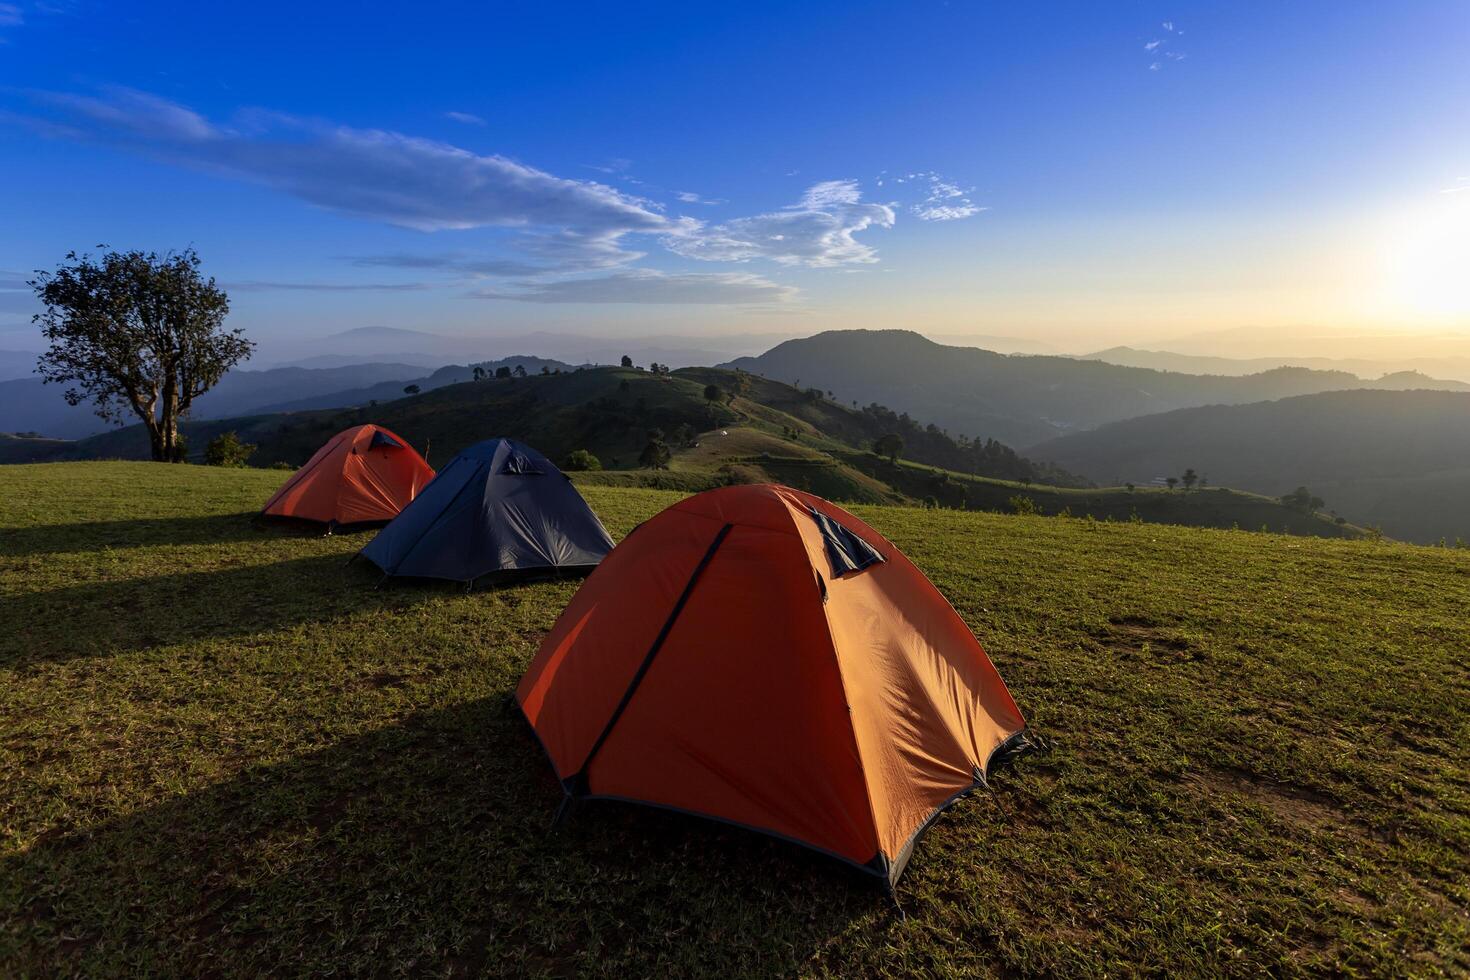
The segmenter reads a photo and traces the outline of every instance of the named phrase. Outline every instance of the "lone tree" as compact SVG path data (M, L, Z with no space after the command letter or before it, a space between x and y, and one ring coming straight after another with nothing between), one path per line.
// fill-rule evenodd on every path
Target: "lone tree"
M1191 468L1187 468L1182 475L1181 480L1185 489L1190 491L1195 486L1199 479L1196 471Z
M717 421L715 406L725 398L725 393L723 389L717 385L713 384L707 384L703 393L708 405L710 417L712 422Z
M891 463L896 463L904 448L904 443L901 437L895 433L887 433L875 440L872 447L876 454L887 457Z
M494 378L503 380L511 378L512 374L511 368L508 366L501 366L495 369Z
M1166 478L1166 484L1171 491L1176 488L1179 482L1179 478L1171 476Z
M483 381L486 375L485 367L478 365L473 367L472 374L475 381Z
M650 469L668 469L672 459L672 454L668 446L661 439L651 438L640 454L639 462L642 467Z
M630 356L626 354L621 357L620 365L624 368L631 368L634 366L633 361Z
M421 393L421 389L419 385L415 384L411 384L404 387L403 392L408 395L412 396Z
M195 399L214 386L229 369L250 356L256 346L239 331L222 328L229 309L227 294L200 273L200 261L193 248L176 253L110 252L97 259L71 251L55 272L40 272L29 282L46 311L33 317L50 346L38 359L37 370L45 382L71 384L64 396L73 407L90 400L98 417L121 426L129 415L137 416L148 429L154 461L177 461L181 458L179 421L187 416Z

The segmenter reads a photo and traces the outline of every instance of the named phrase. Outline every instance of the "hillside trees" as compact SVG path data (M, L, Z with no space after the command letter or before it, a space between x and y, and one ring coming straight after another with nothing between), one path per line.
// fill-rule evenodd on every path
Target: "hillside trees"
M33 317L50 346L38 359L37 371L46 383L71 384L64 396L73 407L89 400L99 418L121 425L131 414L142 421L148 432L154 461L175 461L181 458L179 425L198 397L214 386L227 371L250 356L256 346L239 331L223 328L229 309L228 295L201 272L201 260L192 248L175 253L109 252L99 258L70 252L55 272L40 272L28 283L46 309Z
M887 457L891 463L896 463L904 448L904 440L895 433L887 433L874 440L872 447L874 453Z
M1300 486L1279 498L1282 503L1295 509L1310 513L1320 510L1326 504L1323 499L1314 495L1304 486Z

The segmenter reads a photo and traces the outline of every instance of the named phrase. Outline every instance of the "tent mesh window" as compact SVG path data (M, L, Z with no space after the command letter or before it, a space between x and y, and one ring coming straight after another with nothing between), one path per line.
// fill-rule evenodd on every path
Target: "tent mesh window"
M543 473L543 470L524 454L518 451L512 451L507 456L501 469L502 473L525 475Z
M832 577L838 577L847 573L860 571L872 564L885 560L881 554L852 531L813 508L811 513L824 540L826 553L832 568Z
M373 434L369 449L375 449L381 447L402 448L402 444L393 438L380 431L378 431Z

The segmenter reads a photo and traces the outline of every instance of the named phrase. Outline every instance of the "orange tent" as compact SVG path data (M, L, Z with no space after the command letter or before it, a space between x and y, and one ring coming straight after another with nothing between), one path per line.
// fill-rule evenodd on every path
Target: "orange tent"
M740 825L815 848L881 876L892 888L924 829L944 809L983 782L998 751L1021 746L1025 720L970 629L924 575L887 540L851 514L815 496L772 484L711 490L675 504L639 527L600 564L561 615L520 683L516 698L556 769L569 803L590 797L642 802Z
M268 501L261 512L268 516L294 518L327 523L332 526L389 522L434 478L434 470L400 437L380 426L368 424L347 429L330 438Z

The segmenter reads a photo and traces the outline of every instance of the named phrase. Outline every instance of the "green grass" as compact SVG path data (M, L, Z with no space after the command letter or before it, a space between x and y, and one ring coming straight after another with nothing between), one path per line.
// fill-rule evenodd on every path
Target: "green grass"
M375 588L374 571L345 563L367 535L318 536L253 523L252 514L284 474L119 462L0 468L0 974L719 974L1405 974L1470 972L1470 667L1470 551L1184 528L887 507L855 508L918 562L974 628L1050 751L1023 758L933 825L898 888L906 919L865 878L813 853L757 835L635 806L590 804L559 832L547 832L560 790L508 694L577 582L549 582L468 594L443 586ZM679 497L677 493L584 484L584 492L616 537Z

